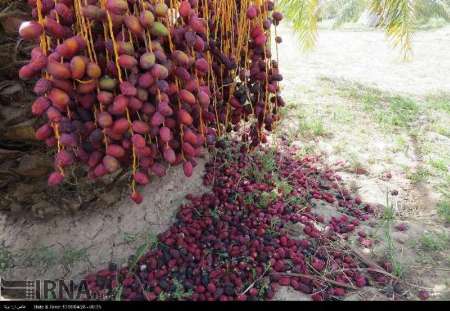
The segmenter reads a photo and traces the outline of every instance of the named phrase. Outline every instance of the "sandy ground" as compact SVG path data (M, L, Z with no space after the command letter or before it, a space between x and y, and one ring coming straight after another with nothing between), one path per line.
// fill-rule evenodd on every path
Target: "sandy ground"
M153 180L151 184L141 190L144 200L140 206L136 205L127 197L114 196L108 195L113 202L113 206L107 207L98 206L94 209L78 212L74 216L63 215L46 220L28 219L23 217L17 218L6 215L0 215L0 240L11 256L12 268L1 274L4 279L21 280L25 277L29 280L42 279L52 279L78 280L90 271L96 271L106 266L111 262L121 265L126 264L129 256L135 254L138 247L152 240L159 233L166 230L172 222L177 209L188 193L197 194L203 193L206 189L203 185L203 177L205 160L200 160L190 179L184 176L183 171L179 167L170 169L165 177Z
M284 121L279 128L279 132L289 136L293 144L299 145L307 153L321 154L330 165L342 160L345 165L340 170L341 175L348 185L367 202L376 203L381 207L379 224L371 231L380 243L370 251L374 257L381 260L392 253L404 273L403 278L410 286L408 290L413 298L420 289L428 290L434 299L450 299L449 225L437 216L436 205L444 197L438 186L441 182L448 189L450 162L450 138L447 133L438 132L434 125L441 122L448 132L450 116L446 111L429 109L426 99L429 94L450 93L450 27L415 34L413 42L414 58L408 62L402 62L399 50L394 50L382 32L350 31L320 31L316 48L310 53L302 53L297 39L288 26L284 25L279 28L284 41L279 50L280 67L284 77L283 92L287 105ZM419 111L408 128L384 126L376 122L369 111L363 109L364 101L372 100L373 94L365 89L374 89L383 96L403 96L416 103ZM380 296L370 289L349 298L358 300L389 299L389 295ZM276 297L282 300L301 300L306 298L286 289ZM444 237L441 242L448 245L432 250L425 237L434 236ZM395 216L389 223L383 220L383 210L386 206L393 207ZM442 163L442 171L438 174L431 170L429 162L438 157ZM417 182L411 177L425 168L433 172ZM408 224L409 228L405 233L394 230L394 225L402 222ZM387 251L387 245L390 240L394 244L393 250Z
M317 77L325 76L331 78L352 80L364 84L372 85L384 90L421 95L443 90L450 90L450 31L450 26L436 30L415 33L413 37L413 59L408 62L402 62L400 50L392 48L391 44L383 32L349 31L320 31L316 48L310 53L301 53L297 39L286 23L279 28L284 41L280 48L280 60L285 78L290 84L301 85L314 84ZM289 92L290 87L286 87L285 93Z

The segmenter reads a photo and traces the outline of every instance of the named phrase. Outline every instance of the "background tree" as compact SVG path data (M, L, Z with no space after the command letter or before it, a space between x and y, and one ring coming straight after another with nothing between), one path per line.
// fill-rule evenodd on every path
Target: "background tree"
M279 0L280 7L291 21L294 29L300 36L301 41L304 48L309 49L314 46L317 36L317 30L319 22L323 19L334 19L334 27L337 27L347 22L353 22L359 19L363 13L367 10L375 16L375 27L384 28L394 45L401 47L404 57L407 58L411 55L411 35L419 23L426 23L431 17L439 17L450 23L450 0L331 0Z

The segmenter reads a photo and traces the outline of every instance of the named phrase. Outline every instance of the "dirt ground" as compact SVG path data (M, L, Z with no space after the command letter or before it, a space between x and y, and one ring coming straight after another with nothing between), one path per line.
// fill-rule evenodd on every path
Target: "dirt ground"
M361 250L379 258L387 258L394 262L394 270L408 286L409 297L416 297L417 291L423 289L430 291L432 299L450 299L449 226L437 211L440 203L448 201L450 145L450 118L448 108L450 97L444 94L450 91L450 27L424 33L417 33L414 38L414 59L408 63L399 62L399 53L391 47L381 32L321 31L315 51L309 54L301 53L295 37L287 25L280 28L284 41L280 48L280 63L285 78L283 91L287 104L285 121L277 134L287 136L303 150L301 156L318 152L329 165L342 161L338 168L345 181L367 202L378 203L380 207L379 221L366 228L378 242L373 248ZM107 195L96 208L78 211L73 215L56 216L48 220L12 216L8 213L0 214L0 272L3 277L12 279L59 278L78 278L87 272L101 269L111 261L125 265L130 255L140 251L168 226L175 211L187 193L201 193L206 190L202 184L204 160L196 169L194 176L187 181L180 170L171 170L165 178L155 181L143 191L144 203L140 206L135 206L119 192ZM370 287L348 298L358 300L389 299L389 291L380 293ZM284 287L275 297L280 300L302 300L310 298ZM408 231L399 231L394 228L399 223L407 223Z
M383 32L344 31L320 31L317 46L311 53L301 53L295 36L285 24L280 30L283 40L279 53L280 65L285 78L283 92L287 105L284 122L279 128L279 135L288 136L292 143L300 146L305 154L320 154L329 165L339 163L338 170L343 178L364 201L380 204L379 222L369 230L379 243L371 249L364 250L378 259L386 258L393 262L393 269L409 287L411 298L420 290L429 290L432 299L449 299L450 271L449 199L450 179L450 63L447 56L450 51L450 27L415 34L413 41L413 59L408 62L401 61L399 50L392 49ZM348 299L389 299L389 291L380 298L379 293L368 288ZM277 298L291 300L305 298L294 291L284 290ZM394 228L399 224L405 224L408 230L400 231Z
M309 53L300 53L298 41L287 24L282 24L280 28L283 43L280 47L280 60L283 67L283 75L285 79L285 96L295 89L286 86L291 85L313 86L318 77L325 77L355 81L365 85L374 86L383 90L418 95L424 95L450 89L450 59L445 56L450 54L450 26L424 32L418 32L413 35L413 59L409 62L402 62L400 50L395 49L382 31L342 31L326 30L320 31L316 47Z
M170 169L165 177L155 180L141 191L144 200L138 207L128 197L117 191L115 195L111 193L106 194L108 202L104 202L104 206L97 204L88 209L69 215L62 215L42 220L21 215L16 217L6 214L0 215L0 241L2 241L1 262L8 265L1 276L6 279L21 280L25 275L28 280L43 279L72 279L77 281L89 272L97 270L113 262L119 265L127 264L128 258L140 249L147 249L145 245L152 242L158 233L165 231L170 225L178 208L188 193L200 194L207 190L203 185L203 175L205 160L200 160L190 179L185 177L182 170Z

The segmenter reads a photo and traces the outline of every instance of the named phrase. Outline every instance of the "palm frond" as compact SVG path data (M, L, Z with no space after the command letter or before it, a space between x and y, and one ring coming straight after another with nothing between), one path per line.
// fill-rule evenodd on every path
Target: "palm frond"
M444 19L445 21L450 22L450 0L421 0L416 2L415 7L416 11L416 15L418 19L419 19L423 22L427 22L430 18L435 17L439 17Z
M317 39L317 29L319 13L319 0L279 0L279 6L286 16L292 23L294 29L300 37L301 44L305 50L308 50L315 46Z
M384 28L386 32L391 39L395 46L399 46L402 50L404 59L409 59L412 50L411 43L411 37L414 29L415 23L416 2L426 2L441 3L440 9L449 7L441 4L445 4L450 0L337 0L345 6L343 11L342 9L340 20L344 21L351 16L355 19L359 11L361 14L368 5L371 11L378 17L378 27ZM317 40L317 33L318 21L320 17L321 1L317 0L279 0L279 8L284 12L286 16L292 23L294 30L299 34L302 46L306 49L311 49L315 44ZM338 23L340 22L338 15Z
M404 59L408 59L411 55L412 50L411 45L411 37L414 29L415 13L415 5L414 7L415 0L371 0L371 11L379 17L379 21L378 26L385 28L386 32L391 39L395 46L401 47Z

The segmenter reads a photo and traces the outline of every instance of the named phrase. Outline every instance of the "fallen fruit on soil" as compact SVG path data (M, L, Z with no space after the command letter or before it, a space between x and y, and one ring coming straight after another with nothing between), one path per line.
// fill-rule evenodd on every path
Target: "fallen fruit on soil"
M204 301L259 300L272 299L279 286L290 286L294 289L308 295L314 300L341 299L354 289L365 286L383 276L385 283L389 280L388 276L377 272L367 273L365 264L347 247L336 247L338 242L354 235L357 224L349 231L341 229L352 223L358 223L372 214L366 204L356 204L355 199L339 181L339 177L330 169L322 168L318 159L311 157L296 159L296 150L283 144L277 152L269 150L258 150L249 155L243 152L245 144L221 140L216 143L213 159L206 166L204 181L213 190L198 196L186 195L188 202L180 206L173 225L157 237L157 242L138 258L131 257L129 264L117 269L104 269L85 277L93 294L104 293L107 299L117 299L117 289L121 287L120 300L183 300ZM343 215L326 221L317 213L315 200L327 201L331 196L337 204L329 206ZM281 180L290 191L281 192L278 188ZM136 202L142 201L140 194L136 192L131 195ZM146 176L135 175L136 180L147 182ZM157 172L159 163L155 163L152 171ZM302 228L310 228L304 233ZM186 168L190 162L184 162Z

